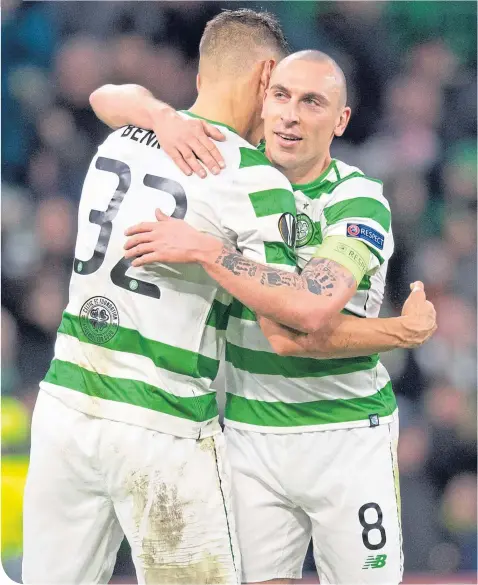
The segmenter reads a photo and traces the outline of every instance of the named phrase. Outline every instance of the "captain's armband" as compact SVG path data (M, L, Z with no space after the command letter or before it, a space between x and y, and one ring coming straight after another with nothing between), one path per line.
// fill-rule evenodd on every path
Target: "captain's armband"
M314 254L314 257L331 259L341 265L350 271L354 277L358 285L368 270L370 265L371 253L367 245L358 240L348 238L344 236L330 236L325 238L322 244L318 246Z

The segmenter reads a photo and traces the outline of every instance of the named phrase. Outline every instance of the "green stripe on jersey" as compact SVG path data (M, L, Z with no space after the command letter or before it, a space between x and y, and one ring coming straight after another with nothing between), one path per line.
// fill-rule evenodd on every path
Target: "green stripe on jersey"
M272 164L267 158L264 153L258 150L244 147L239 147L241 157L240 164L239 168L243 168L255 166L272 166Z
M239 301L237 299L233 299L231 306L231 310L229 316L248 321L257 321L255 313L245 306ZM370 287L370 277L365 276L359 286L358 290L368 290ZM344 308L341 312L346 315L354 316L360 318L364 318L364 316L357 314ZM363 282L368 279L368 283Z
M313 200L317 199L323 195L332 193L338 186L347 181L355 178L359 178L381 184L384 184L380 180L369 177L360 172L353 172L346 176L336 181L324 180L323 179L330 169L330 166L326 171L326 173L321 175L319 178L305 185L294 184L292 185L293 189L302 191L309 199ZM338 170L336 170L337 175L339 178Z
M155 366L166 370L194 378L208 378L212 380L217 376L219 361L185 349L177 348L167 344L144 337L138 331L120 326L113 338L100 346L108 349L147 357L153 362ZM92 343L84 333L81 324L81 318L68 313L64 311L58 332L74 337L85 343Z
M265 375L276 375L291 378L302 378L307 377L316 378L344 374L348 374L371 369L377 365L379 358L378 354L362 357L334 359L319 359L291 356L280 356L275 353L245 348L226 342L226 360L235 368L246 371L252 374Z
M296 266L297 260L294 250L288 247L285 243L281 242L265 242L264 245L266 262L269 264L281 264L291 266Z
M313 234L312 238L308 244L307 245L309 246L318 245L322 244L323 240L321 224L320 221L313 223Z
M358 291L370 290L371 286L371 282L370 277L369 275L364 275L364 276L359 284L357 288Z
M376 256L381 266L384 262L384 258L381 255L373 246L374 245L369 245L369 250Z
M231 305L226 305L217 300L214 300L210 310L207 318L206 325L222 331L227 329L227 327Z
M361 178L370 181L383 185L383 183L381 180L365 175L359 171L355 171L337 181L331 183L331 189L329 188L328 192L330 192L334 189L339 185L351 179L357 178Z
M332 165L335 171L338 181L342 180L341 179L341 178L337 164L335 159L332 159Z
M233 299L231 306L230 316L233 317L249 321L255 321L257 320L254 312L245 306L239 301L237 299Z
M378 223L388 232L390 228L391 218L391 213L380 201L367 197L359 197L339 202L324 209L324 213L328 226L349 218L364 218L371 219Z
M265 427L288 427L312 425L334 424L362 420L367 420L369 415L376 414L380 417L392 415L397 405L390 381L386 386L371 396L347 399L324 400L301 403L268 402L250 399L227 393L225 416L228 420Z
M296 215L295 201L292 192L286 189L277 188L250 193L249 197L257 217L262 217L277 214L282 214L286 212Z
M92 396L108 400L130 404L201 423L214 417L218 414L215 392L185 398L176 396L155 386L134 380L106 376L92 372L72 363L54 359L45 378L46 382L71 389Z

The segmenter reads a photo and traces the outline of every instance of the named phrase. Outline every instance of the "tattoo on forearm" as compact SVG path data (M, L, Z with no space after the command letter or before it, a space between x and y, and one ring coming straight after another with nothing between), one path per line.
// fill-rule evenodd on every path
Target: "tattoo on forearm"
M341 265L331 260L320 258L312 259L307 265L301 275L294 273L290 273L260 265L245 258L240 253L224 246L220 254L214 262L222 266L237 276L243 273L247 273L249 277L259 281L262 285L271 287L286 286L299 290L309 290L312 294L328 296L332 296L334 289L339 282L344 282L350 289L355 283L355 279L344 271Z
M285 273L281 271L263 267L261 270L261 278L260 280L261 284L269 286L287 286L298 289L304 289L305 287L303 282L299 275L292 273Z
M219 264L237 276L245 272L252 278L259 280L262 285L269 286L287 286L299 289L305 287L304 282L298 274L285 272L267 267L256 263L247 259L240 253L228 248L223 247L220 255L216 258L215 263Z
M334 288L341 282L345 282L347 288L354 287L355 281L352 275L347 275L342 266L335 261L324 258L313 258L307 265L301 275L306 281L308 290L317 295L332 296Z
M218 260L221 260L221 264L235 275L239 275L241 272L248 271L249 267L248 268L247 263L241 254L230 252L226 254L222 254L215 263L219 263Z

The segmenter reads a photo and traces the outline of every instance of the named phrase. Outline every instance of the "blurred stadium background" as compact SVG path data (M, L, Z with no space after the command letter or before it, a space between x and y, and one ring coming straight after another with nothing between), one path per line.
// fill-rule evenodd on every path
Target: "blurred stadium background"
M385 193L391 204L397 249L390 265L384 316L397 314L412 280L422 278L438 312L439 330L431 342L417 351L396 351L383 357L393 379L401 410L400 460L406 583L475 583L477 562L476 541L476 212L477 165L476 130L476 46L477 6L475 2L365 2L86 2L23 2L4 0L2 14L2 367L2 530L1 551L4 570L20 582L22 490L28 460L30 419L38 384L47 369L60 316L66 301L76 228L76 209L89 160L108 131L95 117L88 104L89 93L103 83L140 83L176 107L186 108L194 101L198 43L205 23L222 8L266 8L279 16L293 49L318 48L333 55L346 71L353 116L345 137L334 144L334 155L385 181ZM133 582L133 570L126 545L122 547L113 579L118 583ZM307 583L315 580L311 556L306 561Z

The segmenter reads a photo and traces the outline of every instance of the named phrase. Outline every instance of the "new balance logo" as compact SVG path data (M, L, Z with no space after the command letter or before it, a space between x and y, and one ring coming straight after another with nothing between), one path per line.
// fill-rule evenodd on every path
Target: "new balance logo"
M376 556L371 556L367 557L367 558L362 569L375 569L384 567L386 563L387 555L378 555Z

